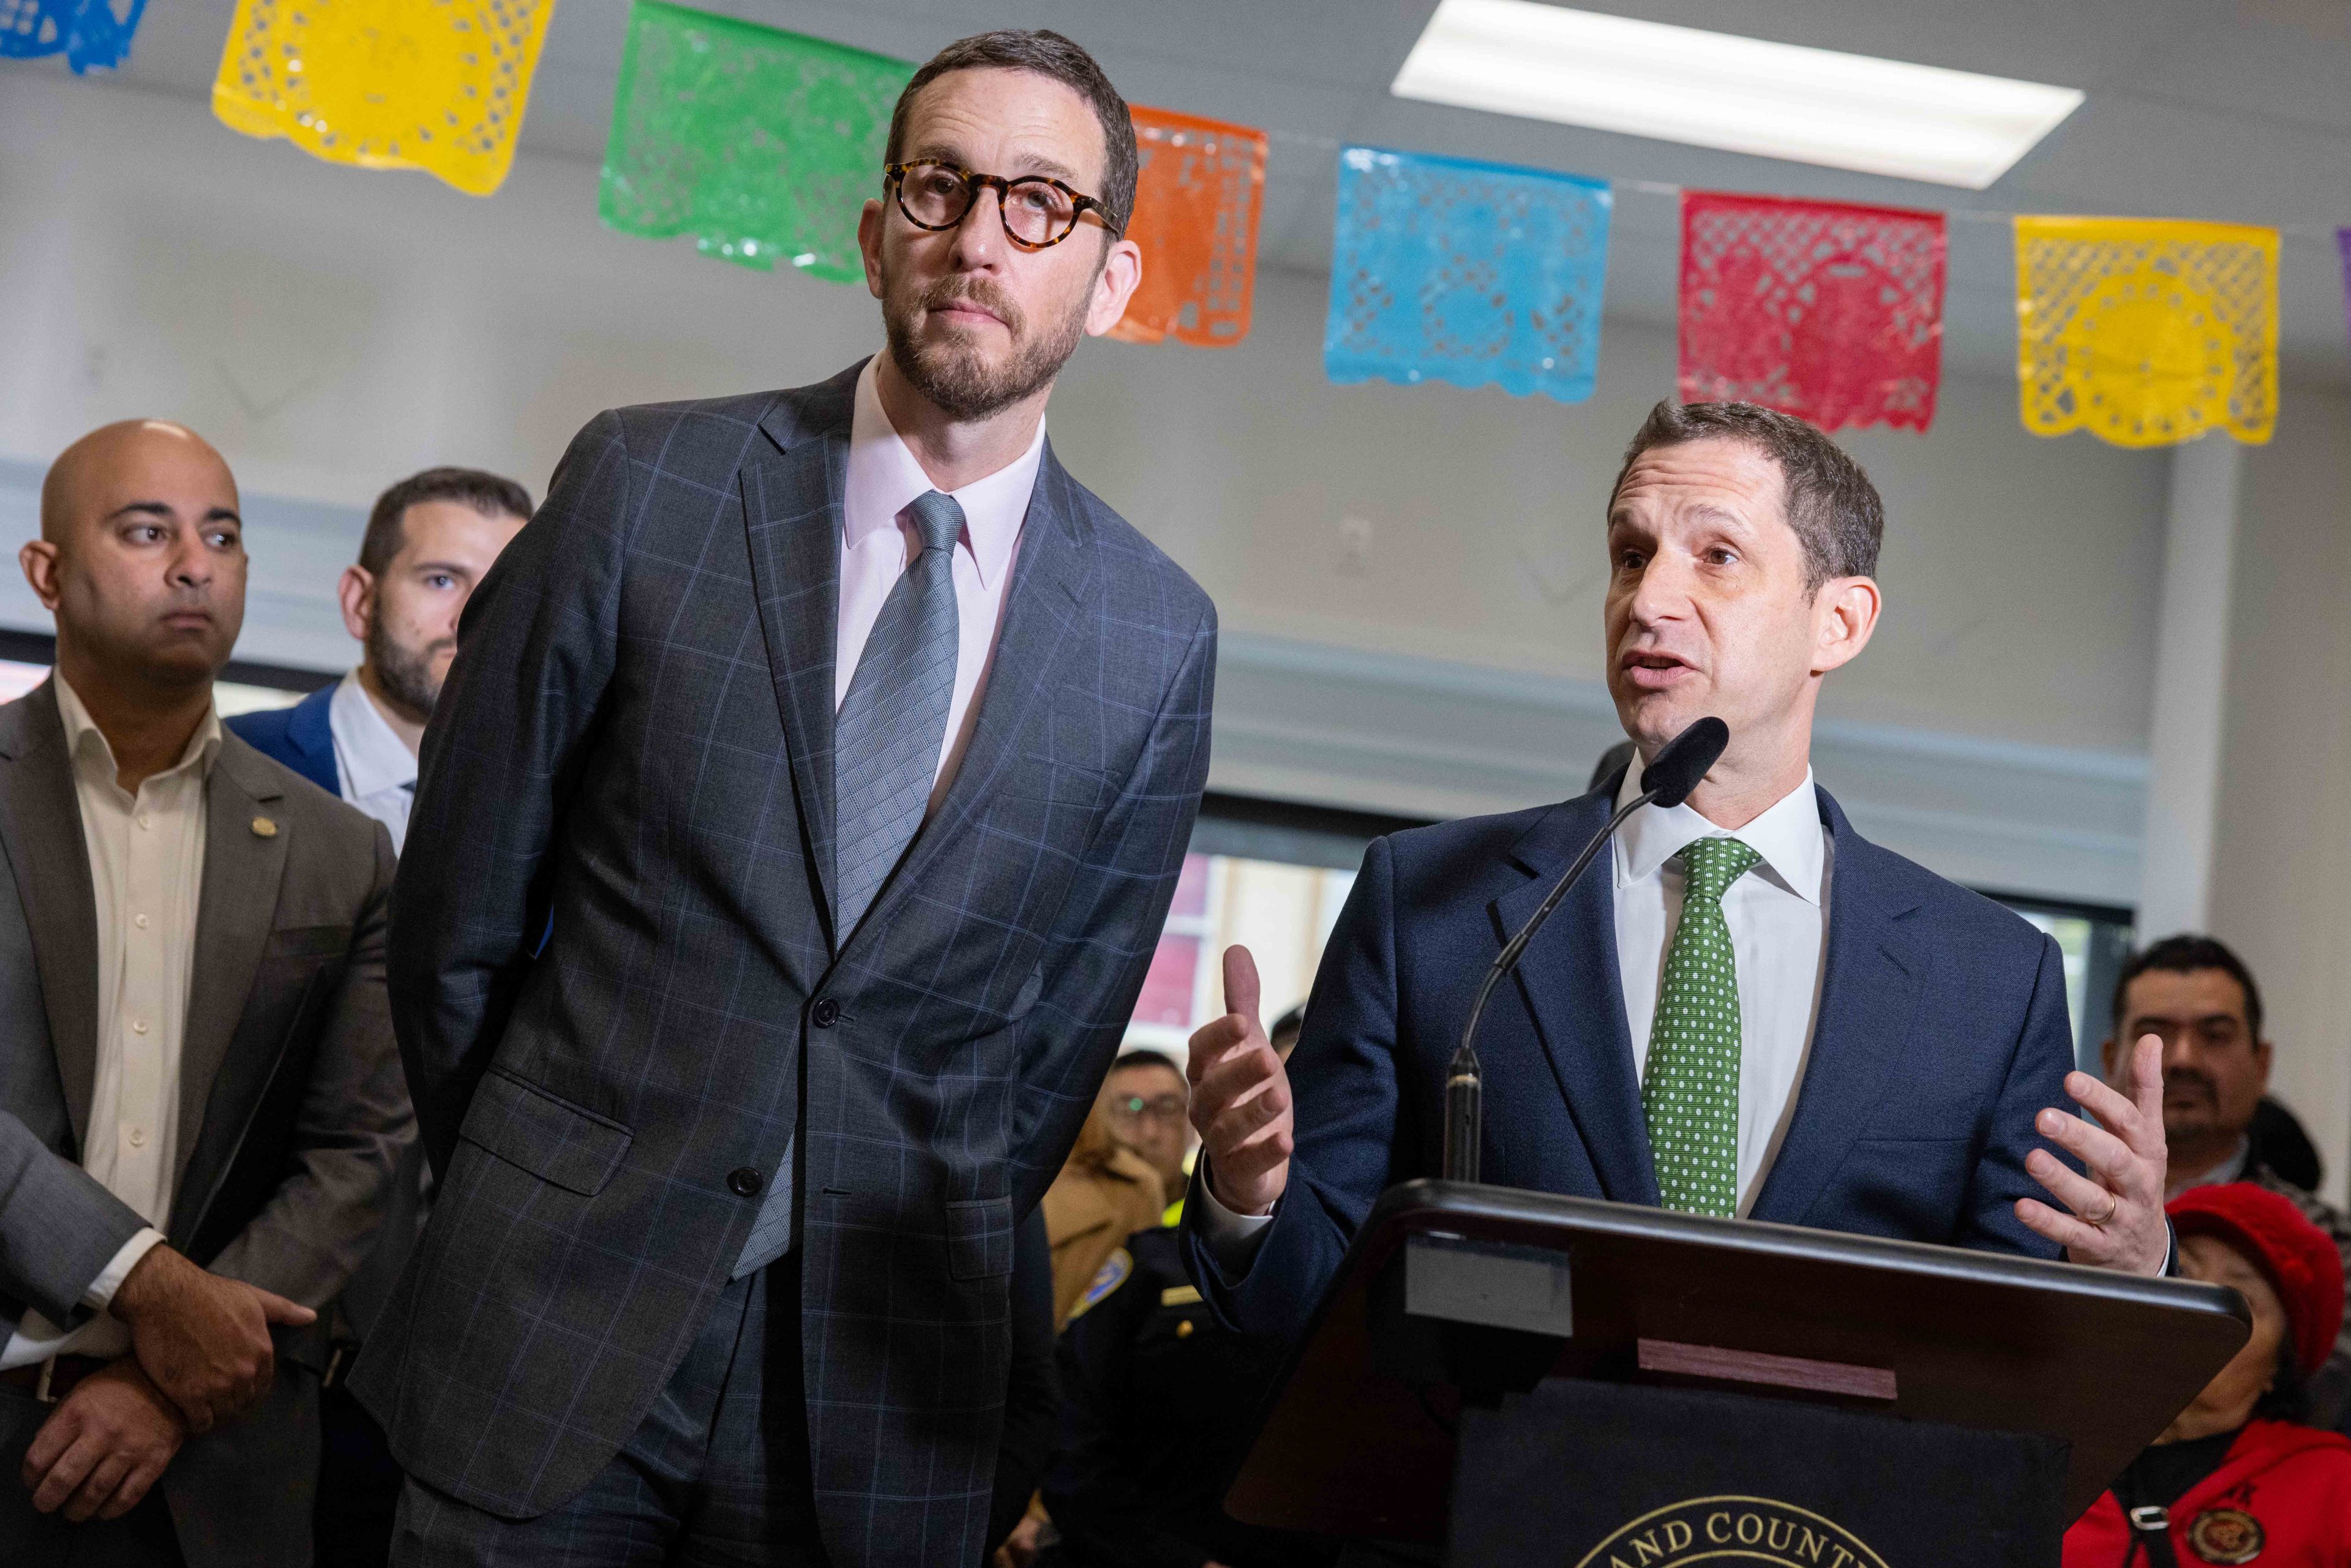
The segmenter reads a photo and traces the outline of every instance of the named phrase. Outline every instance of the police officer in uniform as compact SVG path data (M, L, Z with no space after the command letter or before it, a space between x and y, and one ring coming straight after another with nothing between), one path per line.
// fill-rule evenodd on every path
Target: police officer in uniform
M1248 1340L1220 1326L1186 1275L1176 1228L1137 1232L1102 1265L1063 1332L1059 1353L1063 1397L1061 1453L1044 1488L1045 1502L1061 1538L1044 1562L1053 1568L1303 1568L1331 1563L1332 1550L1311 1538L1240 1525L1222 1513L1222 1494L1255 1429L1251 1419L1282 1370L1279 1342Z
M1241 1525L1224 1516L1222 1493L1254 1432L1253 1419L1282 1370L1278 1343L1247 1340L1220 1326L1186 1273L1172 1210L1168 1227L1136 1232L1102 1265L1072 1311L1058 1351L1063 1397L1060 1454L1043 1492L1061 1541L1039 1568L1305 1568L1330 1563L1335 1549L1314 1539ZM1275 1051L1286 1056L1302 1025L1302 1009L1293 1009L1269 1031Z

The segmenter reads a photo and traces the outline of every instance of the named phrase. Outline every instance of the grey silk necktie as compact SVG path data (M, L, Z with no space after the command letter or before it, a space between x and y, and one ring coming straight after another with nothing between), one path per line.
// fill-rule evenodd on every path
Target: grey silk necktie
M922 824L937 769L956 676L960 622L952 577L952 551L965 526L962 507L944 493L930 490L909 506L922 548L894 584L869 633L835 722L836 864L834 910L838 944L844 946ZM787 1254L794 1241L793 1148L789 1143L734 1272L739 1278Z
M964 511L951 497L931 490L910 504L923 549L895 582L870 632L835 725L836 861L835 931L844 946L922 822L937 769L956 674L960 622L951 573L952 551L964 526Z

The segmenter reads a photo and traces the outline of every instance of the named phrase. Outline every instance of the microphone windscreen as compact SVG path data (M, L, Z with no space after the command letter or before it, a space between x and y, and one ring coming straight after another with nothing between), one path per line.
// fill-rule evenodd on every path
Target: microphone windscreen
M1654 793L1654 804L1664 807L1679 806L1702 780L1727 747L1730 736L1726 723L1718 717L1707 716L1695 721L1659 749L1645 769L1642 779L1642 790Z

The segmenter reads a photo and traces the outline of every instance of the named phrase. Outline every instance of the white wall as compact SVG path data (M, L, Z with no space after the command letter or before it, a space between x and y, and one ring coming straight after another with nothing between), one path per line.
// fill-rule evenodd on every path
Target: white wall
M244 656L334 664L347 654L325 594L365 505L388 479L434 462L478 464L542 486L569 434L601 406L810 381L872 349L875 307L859 289L747 271L601 228L591 164L525 155L495 200L465 198L422 176L360 173L228 133L197 105L119 87L13 77L0 111L0 528L30 528L29 489L56 449L99 421L151 413L188 422L228 455L249 497L257 586ZM1229 351L1090 344L1068 372L1050 417L1057 448L1071 468L1184 562L1218 600L1228 632L1216 782L1223 788L1400 810L1446 812L1512 807L1567 791L1614 735L1600 676L1601 511L1623 443L1673 375L1670 333L1612 323L1595 400L1578 407L1447 387L1332 387L1320 370L1324 279L1268 274L1251 340ZM2153 583L2161 549L2162 459L2022 433L2008 382L1954 380L1932 435L1861 434L1851 443L1886 492L1888 618L1868 655L1831 685L1820 769L1869 831L1966 881L2122 903L2136 886ZM15 583L0 591L0 622L37 624L38 610Z
M2228 715L2211 883L2212 929L2244 956L2263 986L2276 1052L2273 1084L2304 1118L2328 1163L2330 1191L2340 1204L2351 1185L2351 397L2303 391L2284 401L2273 444L2245 454L2231 596Z
M1670 333L1611 322L1595 398L1579 406L1440 385L1333 387L1321 371L1325 279L1284 274L1260 278L1257 329L1238 350L1185 354L1105 350L1074 370L1053 415L1057 442L1076 467L1214 588L1228 626L1345 646L1408 653L1596 682L1603 673L1598 604L1605 580L1602 515L1624 445L1652 402L1672 391L1675 347ZM2163 462L2085 442L2039 440L2018 424L2012 382L1949 384L1932 434L1861 434L1847 442L1884 490L1891 523L1883 566L1890 613L1870 653L1830 688L1833 716L2024 741L2132 750L2145 745L2150 629L2142 613L2160 564ZM1360 571L1348 570L1343 517L1369 522L1373 544Z
M256 563L245 656L332 668L350 656L327 596L369 501L388 480L433 462L487 465L541 488L569 433L604 405L808 382L873 347L874 307L859 290L744 271L599 226L592 164L525 156L495 200L464 198L421 176L359 173L227 133L197 105L113 86L8 75L0 89L0 548L29 533L40 468L63 444L102 420L150 413L187 421L223 448L246 487ZM1671 334L1611 319L1596 398L1579 407L1447 387L1332 387L1320 371L1323 278L1262 277L1256 333L1232 351L1090 344L1070 371L1050 417L1063 460L1199 577L1225 614L1215 783L1230 789L1405 812L1512 808L1568 791L1615 732L1599 677L1600 512L1623 441L1672 380ZM1866 831L1961 881L2127 904L2137 889L2168 460L2022 432L2007 380L1951 380L1933 434L1852 436L1888 501L1887 619L1866 657L1831 684L1816 763ZM2351 1067L2342 1025L2351 964L2351 402L2290 385L2276 444L2247 454L2229 672L2230 722L2213 889L2216 928L2243 947L2270 987L2283 1089L2312 1124L2339 1183L2351 1155ZM0 570L0 624L41 625L30 596Z

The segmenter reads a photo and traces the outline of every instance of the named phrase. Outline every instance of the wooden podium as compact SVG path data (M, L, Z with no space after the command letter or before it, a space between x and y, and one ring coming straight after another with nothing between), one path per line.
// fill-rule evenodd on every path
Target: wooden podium
M1536 1420L1544 1396L1604 1384L1617 1406L1651 1388L1664 1437L1719 1408L1763 1424L1747 1448L1766 1448L1774 1411L1799 1426L1840 1410L1877 1424L1846 1426L1863 1437L1933 1431L2005 1435L2038 1458L2053 1531L2077 1516L2244 1343L2250 1318L2234 1291L2182 1281L2132 1278L2061 1263L1471 1185L1416 1181L1389 1190L1366 1219L1227 1498L1228 1511L1247 1523L1434 1546L1447 1540L1458 1439L1502 1406ZM1970 1521L1955 1517L1948 1526L1963 1542Z

